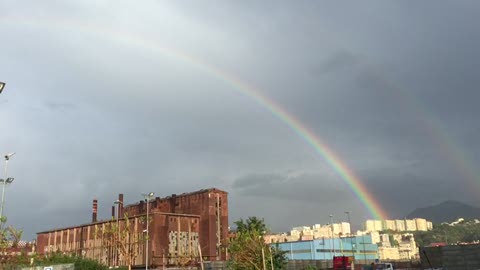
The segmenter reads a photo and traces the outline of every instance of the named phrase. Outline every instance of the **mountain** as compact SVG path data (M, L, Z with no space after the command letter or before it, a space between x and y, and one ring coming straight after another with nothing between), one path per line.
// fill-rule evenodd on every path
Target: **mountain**
M431 221L435 224L443 222L451 222L457 220L458 218L473 219L480 219L480 208L475 207L456 201L449 200L436 205L428 207L415 209L414 211L407 215L407 218L424 218Z

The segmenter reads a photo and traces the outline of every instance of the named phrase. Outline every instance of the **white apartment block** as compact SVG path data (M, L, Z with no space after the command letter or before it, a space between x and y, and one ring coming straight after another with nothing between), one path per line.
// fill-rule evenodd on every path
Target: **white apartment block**
M378 247L378 249L379 259L382 260L386 261L393 260L399 260L400 258L399 249L394 247L388 247L380 246L382 247Z
M350 224L346 222L343 222L339 223L334 223L332 227L333 227L333 232L335 236L344 236L349 235L351 234L350 225Z
M405 228L405 220L395 220L395 226L397 231L403 231L407 230Z
M405 223L405 227L406 231L416 231L417 229L416 225L416 221L414 220L407 220L406 218Z
M380 235L379 232L372 232L368 233L370 234L372 241L372 243L380 243L381 241Z
M285 236L285 234L269 235L266 239L267 242L276 241L279 239L282 240L278 242L286 242L304 240L309 240L323 238L329 238L336 237L347 236L351 235L350 223L346 222L341 223L327 224L326 225L316 224L311 227L307 226L303 226L293 227L289 234Z
M427 231L433 229L433 224L425 219L421 218L414 218L416 219L394 220L367 220L365 223L365 231L367 232L384 231L388 230L401 232L404 231Z
M381 260L406 260L419 258L419 252L415 242L413 234L407 233L402 234L399 233L395 234L382 234L377 238L372 237L379 246L379 256ZM393 239L393 242L389 241Z
M427 230L432 230L433 228L433 223L429 221L427 221Z
M383 229L383 222L380 220L367 220L365 223L365 229L367 232L382 231Z
M389 230L396 231L397 229L395 220L385 220L384 225L385 225L384 228L385 230Z
M414 218L416 225L417 231L427 231L428 229L427 224L427 220L425 219L420 218L416 218L415 220Z

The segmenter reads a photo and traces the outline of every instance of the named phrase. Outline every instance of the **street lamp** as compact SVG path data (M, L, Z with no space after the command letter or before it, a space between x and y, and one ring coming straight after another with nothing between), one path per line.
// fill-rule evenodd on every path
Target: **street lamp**
M117 200L113 202L117 207L117 215L116 213L117 219L116 218L117 226L117 236L118 238L116 250L116 265L118 268L119 264L119 258L120 258L118 250L120 245L120 229L119 220L120 206L122 203L122 201L118 200Z
M350 241L353 260L355 259L354 251L353 246L352 229L350 218L350 214L349 211L345 211L346 217L347 215L347 220L349 224L350 230Z
M155 193L151 192L147 194L142 194L145 200L147 205L146 208L146 234L145 253L145 269L148 270L148 250L149 232L149 203L152 198L153 198L154 194Z
M0 179L0 181L2 184L3 185L2 190L2 200L0 208L0 215L1 223L0 228L2 228L5 221L3 216L3 212L5 201L5 189L7 184L11 184L13 182L14 178L8 177L8 162L13 155L15 155L15 152L11 152L13 153L8 153L4 156L5 160L5 172L4 170L5 177L4 179Z
M334 230L333 219L333 214L330 214L329 217L330 217L330 221L332 234L332 242L333 256L337 255L336 254L335 247Z
M2 92L5 86L5 83L4 82L0 82L0 94Z

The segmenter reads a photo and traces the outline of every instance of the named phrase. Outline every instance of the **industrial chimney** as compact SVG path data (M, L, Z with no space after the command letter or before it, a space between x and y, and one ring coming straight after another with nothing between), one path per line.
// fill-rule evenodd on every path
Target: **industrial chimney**
M119 218L123 218L124 214L124 196L122 193L118 195L118 197L119 205L116 207L120 207L119 208L118 212Z
M95 222L97 222L97 217L98 207L98 203L97 199L93 199L93 203L92 216L92 223Z

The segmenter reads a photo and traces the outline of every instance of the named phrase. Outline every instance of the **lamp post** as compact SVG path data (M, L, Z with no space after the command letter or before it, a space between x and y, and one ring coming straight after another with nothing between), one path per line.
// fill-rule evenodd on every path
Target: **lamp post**
M366 251L365 244L365 238L366 230L366 226L365 223L363 227L364 231L362 234L363 246L364 259L364 263L368 262L367 261ZM372 237L371 235L370 237Z
M119 264L119 258L120 258L118 250L120 245L120 230L119 219L119 215L120 211L119 210L122 203L120 200L117 200L113 202L115 204L117 208L117 212L116 216L117 216L116 220L117 224L117 242L115 255L116 257L116 265L118 268Z
M353 261L355 257L354 252L353 246L352 231L351 223L350 219L350 215L349 211L345 211L346 217L347 215L347 220L349 224L350 230L350 241L352 253L352 254L353 259L352 257Z
M145 253L145 269L148 270L148 251L149 233L149 203L151 199L152 197L153 199L154 194L155 193L151 192L147 194L142 194L146 202L146 234Z
M0 228L2 228L5 221L3 216L3 212L5 201L5 191L6 185L12 183L14 179L15 178L8 177L8 162L10 159L15 153L16 152L11 152L13 153L9 153L4 156L5 160L5 171L4 169L5 178L0 180L3 186L2 189L2 200L0 208L0 214L1 224Z
M332 244L333 256L337 255L336 254L335 248L334 235L334 231L333 218L333 214L330 214L329 217L330 217L330 221L332 234Z
M0 82L0 94L2 92L5 87L5 83L4 82Z

